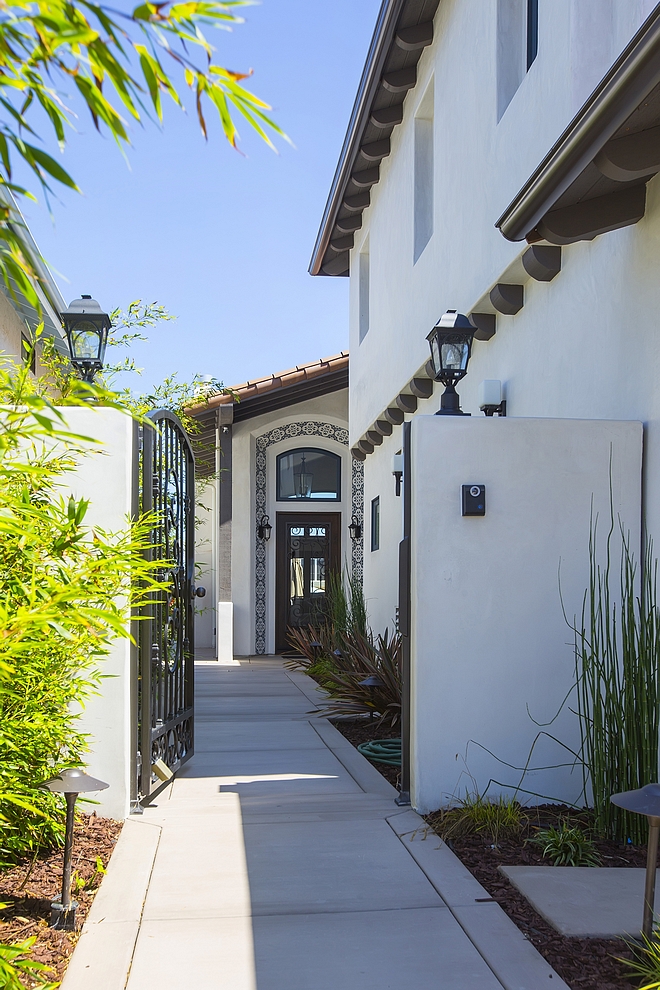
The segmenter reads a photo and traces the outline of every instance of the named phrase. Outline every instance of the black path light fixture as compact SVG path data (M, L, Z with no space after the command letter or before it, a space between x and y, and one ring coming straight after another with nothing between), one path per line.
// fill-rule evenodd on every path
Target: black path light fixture
M268 541L270 538L272 530L272 526L270 523L268 515L264 514L261 518L258 525L257 534L260 540Z
M103 367L106 347L111 323L109 315L102 310L98 302L89 295L82 295L79 299L75 299L61 315L69 348L71 362L84 381L91 383L96 375Z
M612 795L609 800L616 806L633 813L645 815L648 819L649 829L642 929L642 933L647 939L651 939L653 924L656 874L658 849L660 833L660 783L652 783L637 789Z
M355 541L360 539L362 535L362 526L358 519L356 515L353 515L351 522L348 527L351 539Z
M65 769L57 776L40 785L55 793L64 794L66 802L66 820L62 887L61 900L51 903L51 927L60 930L75 931L75 918L77 903L71 900L71 873L75 803L79 794L107 789L109 784L85 774L83 770L78 768Z
M471 415L462 412L455 385L466 375L475 329L468 317L454 310L448 310L443 315L427 337L431 352L431 362L435 379L445 385L445 390L441 397L441 405L437 415Z

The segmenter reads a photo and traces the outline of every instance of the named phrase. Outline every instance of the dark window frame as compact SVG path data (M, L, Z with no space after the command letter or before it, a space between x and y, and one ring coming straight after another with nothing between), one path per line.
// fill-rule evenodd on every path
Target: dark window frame
M379 550L380 546L380 497L378 496L371 500L371 513L370 517L371 523L370 543L372 552Z
M539 33L539 0L527 0L526 42L526 69L528 72L536 58L538 53Z
M305 446L293 448L282 452L276 456L276 502L287 504L301 504L338 503L342 501L342 457L333 451L322 448ZM280 465L282 458L296 454L301 452L308 452L317 453L335 459L337 470L337 493L335 497L323 498L316 497L302 498L281 496Z

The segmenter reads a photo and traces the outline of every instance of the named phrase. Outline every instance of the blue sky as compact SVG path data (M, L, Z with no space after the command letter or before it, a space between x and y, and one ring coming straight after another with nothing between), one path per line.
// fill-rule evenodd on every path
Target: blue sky
M278 156L240 126L244 157L231 149L215 124L206 143L193 116L168 108L162 132L154 126L134 130L127 164L111 139L97 135L89 119L81 117L62 161L84 192L82 196L66 191L53 204L54 225L45 207L28 206L24 212L44 256L54 270L66 301L89 291L107 310L137 298L163 303L178 319L151 330L148 344L135 344L133 353L144 374L138 390L154 385L175 370L184 381L195 373L212 374L230 385L335 353L347 347L347 279L312 278L306 271L378 11L379 0L267 0L242 12L247 21L229 33L215 32L218 63L235 70L255 69L248 86L274 106L274 116L295 143L295 149L278 140Z

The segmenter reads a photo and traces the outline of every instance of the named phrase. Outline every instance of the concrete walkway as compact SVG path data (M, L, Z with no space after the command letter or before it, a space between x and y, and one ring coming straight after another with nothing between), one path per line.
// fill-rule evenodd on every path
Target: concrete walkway
M311 679L285 670L278 658L257 658L229 668L206 662L197 665L196 756L143 814L127 821L67 972L62 990L359 990L536 990L566 986L448 849L433 835L426 837L419 816L394 804L395 789L325 720L312 713L320 697Z

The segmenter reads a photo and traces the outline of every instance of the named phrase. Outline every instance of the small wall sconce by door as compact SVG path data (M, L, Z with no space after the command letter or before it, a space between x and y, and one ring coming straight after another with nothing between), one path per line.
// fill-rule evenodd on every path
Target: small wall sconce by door
M491 417L496 413L500 417L506 417L506 400L502 398L502 388L501 381L497 380L485 380L480 383L479 390L479 408L486 416Z
M396 484L395 494L399 498L401 494L401 487L403 472L403 456L402 452L398 452L392 456L392 473L395 478Z
M107 788L109 784L85 774L80 768L64 769L58 776L47 781L41 785L53 793L63 794L66 801L66 819L62 889L60 901L56 901L51 904L51 927L63 931L75 931L77 902L71 900L71 874L73 845L74 811L78 794L101 790Z
M355 541L360 539L362 534L362 525L358 520L356 515L353 515L351 522L348 527L351 539Z
M257 534L259 539L267 542L270 538L272 529L272 525L270 524L268 515L263 515L258 525Z

